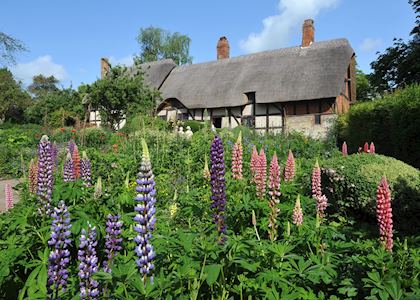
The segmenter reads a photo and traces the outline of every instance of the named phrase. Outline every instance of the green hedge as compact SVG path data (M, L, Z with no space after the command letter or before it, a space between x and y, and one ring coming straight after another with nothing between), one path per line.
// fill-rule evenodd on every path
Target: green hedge
M420 95L420 85L413 85L384 96L382 99L357 104L352 106L346 120L340 122L341 139L346 140L351 152L356 152L359 146L363 146L366 141L374 141L378 153L392 156L401 160L418 168L420 167Z
M355 154L345 157L338 157L326 160L322 162L323 175L322 181L324 191L328 197L333 209L341 213L349 213L361 217L366 217L372 220L376 219L376 195L377 187L382 176L385 175L390 185L392 196L392 205L394 218L395 228L400 231L409 232L417 232L420 228L420 172L416 169L396 159L382 155L361 153L363 154Z

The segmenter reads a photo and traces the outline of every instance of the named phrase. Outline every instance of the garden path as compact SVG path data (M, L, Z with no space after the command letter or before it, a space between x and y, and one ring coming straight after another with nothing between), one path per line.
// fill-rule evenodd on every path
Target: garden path
M0 213L4 211L5 209L6 204L5 197L5 187L7 183L10 183L12 187L13 188L17 183L18 185L19 181L18 179L10 179L6 180L0 180ZM16 203L19 199L19 195L17 191L15 190L13 190L14 194L14 203Z

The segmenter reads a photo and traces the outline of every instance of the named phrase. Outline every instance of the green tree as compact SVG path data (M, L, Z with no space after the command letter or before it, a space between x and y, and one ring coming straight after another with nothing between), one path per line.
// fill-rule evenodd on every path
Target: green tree
M41 74L38 75L34 76L33 77L33 81L28 87L28 91L34 95L36 97L38 97L45 93L53 92L58 91L57 85L59 84L59 80L52 76L47 77Z
M20 83L16 82L11 72L7 68L2 68L0 71L0 123L6 121L23 122L24 120L23 113L25 108L31 105L31 99L29 95L22 89Z
M16 63L15 58L16 53L21 52L27 51L27 49L25 45L19 40L8 35L3 32L0 32L0 65L14 64Z
M357 68L356 73L356 80L357 100L360 101L366 101L371 100L374 96L374 91L369 80L369 75L363 73L363 71Z
M191 39L187 36L177 32L173 33L162 29L151 26L146 28L141 28L137 38L137 40L140 45L141 52L137 58L140 62L148 62L166 59L171 59L178 65L190 64L192 62L192 58L189 54L189 50Z
M89 98L93 108L98 109L101 117L101 123L107 125L112 129L118 129L118 125L123 118L128 118L138 113L148 114L152 113L157 99L161 98L158 91L150 88L143 81L143 77L141 73L129 75L127 69L123 67L118 66L110 69L110 71L104 79L98 80L91 85L89 89Z
M389 47L382 53L378 57L371 65L373 72L370 78L371 84L373 85L377 92L381 93L411 84L420 82L420 4L420 0L408 1L412 6L416 14L416 24L411 33L412 39L405 43L402 39L394 39L393 45Z

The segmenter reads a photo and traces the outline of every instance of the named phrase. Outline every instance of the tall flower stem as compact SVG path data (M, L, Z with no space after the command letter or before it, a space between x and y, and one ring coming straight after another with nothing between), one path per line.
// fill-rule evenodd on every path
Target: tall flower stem
M277 236L277 227L276 223L279 210L277 206L279 202L279 198L281 194L280 191L280 169L276 153L274 153L270 165L269 188L269 193L270 197L269 204L270 211L269 218L269 237L271 241L276 240Z
M150 240L155 227L156 220L155 215L156 210L155 206L156 200L156 195L155 182L147 144L143 138L142 143L143 151L141 164L138 176L136 190L137 194L134 199L137 203L135 207L136 215L133 220L137 223L133 229L137 232L137 236L134 239L137 245L135 251L138 257L136 262L142 276L143 282L146 286L149 277L151 285L154 281L154 275L153 275L155 267L153 263L155 256L154 250Z
M267 176L267 161L266 156L264 150L264 148L261 148L258 158L256 166L256 176L255 174L256 192L257 196L260 200L264 198L266 194Z
M41 139L38 148L38 154L39 158L38 165L38 188L37 192L38 196L38 211L40 215L45 216L50 214L51 210L51 202L53 186L53 177L54 163L52 158L51 147L51 143L48 138L45 134Z
M211 208L213 211L213 218L218 234L218 243L223 244L227 238L224 235L226 231L225 218L226 195L225 193L226 189L225 180L225 171L224 152L222 140L219 136L215 136L212 142L211 147L210 153L211 167L210 174L211 172L211 199L212 201Z
M288 158L286 162L284 178L285 181L288 182L293 181L295 174L295 162L293 154L291 150L289 150Z
M239 180L243 178L242 170L242 166L243 162L242 161L243 157L242 138L242 133L240 132L236 143L234 144L232 154L232 176L234 179Z
M96 252L97 241L96 240L96 228L89 224L87 233L85 229L82 229L80 239L80 243L78 252L79 268L79 273L78 273L80 280L79 287L80 285L80 297L83 299L89 299L91 300L98 299L99 293L99 283L91 276L98 271L98 258Z
M380 239L382 244L387 251L392 252L393 244L393 224L392 215L391 198L391 194L387 180L384 175L381 180L379 185L377 189L377 220L379 229Z
M48 244L52 249L49 256L47 287L47 299L59 299L58 295L60 291L65 291L67 285L68 275L69 273L67 267L70 261L70 253L68 249L71 243L70 237L71 233L70 230L71 226L69 213L64 201L60 201L57 207L54 208L51 217L53 218L50 237Z

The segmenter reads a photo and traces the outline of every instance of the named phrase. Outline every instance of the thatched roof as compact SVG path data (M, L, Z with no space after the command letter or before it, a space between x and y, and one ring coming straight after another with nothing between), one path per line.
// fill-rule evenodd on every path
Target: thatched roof
M176 98L188 108L206 108L239 106L247 103L243 93L256 92L256 103L283 102L337 97L343 89L345 74L351 58L354 52L346 38L312 43L309 47L303 48L299 46L264 52L204 63L174 67L159 89L162 94L164 100Z
M145 83L157 89L159 89L164 81L167 77L173 68L177 66L171 59L167 59L159 61L144 63L139 65L143 73ZM133 66L129 68L129 73L134 74L138 70L138 66Z

